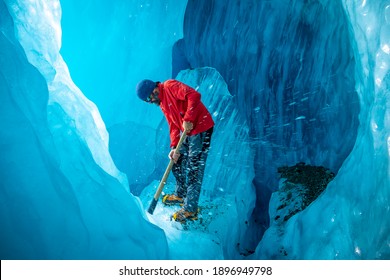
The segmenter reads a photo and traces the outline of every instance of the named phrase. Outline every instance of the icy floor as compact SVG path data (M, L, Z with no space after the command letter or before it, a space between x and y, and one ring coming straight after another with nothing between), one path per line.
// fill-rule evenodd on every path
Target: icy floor
M153 181L148 187L144 189L140 196L141 201L144 207L147 218L154 224L163 229L167 237L170 254L170 259L191 259L195 260L200 259L206 260L215 259L224 259L220 236L227 229L223 229L224 220L229 213L229 208L234 204L227 201L230 199L224 199L221 204L221 200L211 202L205 199L201 196L199 204L199 209L198 220L192 221L182 224L171 220L173 213L178 210L181 206L166 206L162 204L161 199L165 194L174 192L174 184L167 184L162 193L153 215L149 214L147 210L158 186L159 181Z

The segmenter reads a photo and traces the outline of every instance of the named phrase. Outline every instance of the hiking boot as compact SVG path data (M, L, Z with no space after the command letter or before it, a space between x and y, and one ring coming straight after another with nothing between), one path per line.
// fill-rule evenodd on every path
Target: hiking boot
M198 212L191 212L187 211L183 208L173 214L172 219L176 221L181 223L185 223L188 220L193 220L193 221L198 219Z
M176 204L182 205L184 202L183 198L181 198L173 194L168 195L168 194L164 196L162 200L163 204L168 205L178 205Z

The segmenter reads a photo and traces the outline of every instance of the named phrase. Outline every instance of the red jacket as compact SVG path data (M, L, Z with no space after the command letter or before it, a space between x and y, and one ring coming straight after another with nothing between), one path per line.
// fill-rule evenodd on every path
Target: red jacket
M160 106L169 124L170 133L171 147L176 147L180 138L180 131L184 131L182 124L185 121L193 123L193 128L188 135L194 135L206 131L214 126L214 122L208 110L201 101L201 95L194 89L176 80L168 80L159 84L158 87L160 92L159 97L161 101Z

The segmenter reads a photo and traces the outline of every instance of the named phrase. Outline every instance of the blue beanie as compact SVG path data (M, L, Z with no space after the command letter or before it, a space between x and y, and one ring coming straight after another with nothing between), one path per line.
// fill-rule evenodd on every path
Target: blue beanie
M144 101L148 98L155 88L156 87L156 83L150 80L149 80L146 79L139 82L136 87L136 92L139 98Z

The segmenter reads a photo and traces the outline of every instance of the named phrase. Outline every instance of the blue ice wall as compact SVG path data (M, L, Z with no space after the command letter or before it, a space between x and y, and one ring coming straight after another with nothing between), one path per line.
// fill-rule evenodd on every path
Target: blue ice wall
M341 1L223 1L219 0L207 1L189 0L184 21L184 54L191 67L211 66L217 69L224 78L241 114L249 125L255 156L254 162L255 172L254 184L257 190L257 206L254 213L254 222L259 225L258 239L268 224L268 203L271 192L275 190L278 184L277 168L286 165L293 165L299 162L324 166L336 173L354 146L357 133L359 109L359 102L355 87L355 74L356 63L353 51L354 41L350 39L348 21Z
M58 1L6 1L0 0L0 91L1 105L0 156L0 259L164 259L168 257L166 237L163 231L147 221L139 200L129 193L126 176L117 170L108 152L108 141L107 132L95 105L85 98L71 80L66 65L59 54L61 39L60 17L61 11ZM148 240L139 235L140 230L152 239Z
M389 57L388 10L387 1L364 1L360 3L351 1L243 1L234 3L223 1L189 1L185 15L184 36L186 59L192 67L208 65L216 68L226 80L230 91L234 95L239 109L250 125L252 140L256 146L255 165L258 205L252 217L263 226L267 224L268 197L275 185L277 166L294 164L300 161L330 168L338 174L325 193L313 204L282 227L272 227L267 230L256 251L254 258L319 259L389 259L389 190L390 186L389 169L389 134L388 61ZM263 229L259 227L258 232L260 236Z
M364 1L360 3L347 0L342 2L348 21L350 39L356 63L354 75L361 108L359 116L360 123L356 143L351 153L345 161L335 179L331 182L326 191L319 199L303 212L295 216L282 228L271 228L266 234L256 250L256 257L261 258L336 259L390 259L390 168L389 164L390 152L390 125L389 70L390 54L389 49L390 39L389 26L390 22L389 11L390 7L388 1ZM285 250L286 255L281 254L281 249Z

